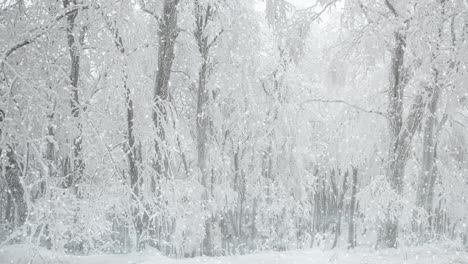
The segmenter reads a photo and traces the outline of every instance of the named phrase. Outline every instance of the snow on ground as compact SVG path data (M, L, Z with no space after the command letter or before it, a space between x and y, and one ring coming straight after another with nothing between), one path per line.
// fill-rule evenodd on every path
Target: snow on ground
M353 250L346 250L342 249L334 250L324 250L316 249L300 251L276 252L264 252L241 256L218 257L214 258L204 257L200 257L188 259L172 259L162 256L157 252L148 252L123 255L107 255L77 256L63 255L44 250L23 245L15 245L13 246L7 246L0 249L0 263L3 264L47 264L100 264L102 263L117 264L235 264L323 264L327 263L338 264L435 264L468 264L468 252L452 250L442 249L436 246L428 246L417 248L404 248L398 249L377 251L370 248L360 248Z

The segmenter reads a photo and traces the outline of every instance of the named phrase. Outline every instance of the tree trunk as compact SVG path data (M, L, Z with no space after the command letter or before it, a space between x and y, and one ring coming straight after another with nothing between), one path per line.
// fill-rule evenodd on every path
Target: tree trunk
M168 172L169 162L167 154L167 149L165 145L166 136L164 127L167 122L167 107L169 99L169 82L171 74L172 66L175 56L174 49L176 40L179 33L179 29L177 25L177 18L178 14L177 7L180 0L165 0L164 3L162 16L159 22L158 49L158 68L156 74L153 99L154 105L152 115L153 123L155 127L157 136L155 143L156 158L155 163L157 178L152 181L151 188L153 192L157 192L157 196L160 197L160 190L157 190L156 183L160 189L159 182L163 178L168 178Z
M67 26L66 30L67 34L67 40L71 62L71 67L69 76L71 88L71 113L75 123L78 133L73 140L73 154L72 169L67 176L65 184L65 188L73 188L74 193L78 195L78 184L82 179L84 171L84 164L82 154L82 134L83 126L81 120L81 112L82 110L80 105L79 90L78 83L79 85L80 67L80 53L78 45L81 45L83 40L81 37L76 37L74 32L76 24L75 20L79 13L78 9L77 11L67 15ZM76 0L63 0L63 4L64 8L68 8L71 5L75 5L77 4Z
M427 116L423 126L423 152L421 170L417 188L416 205L424 209L427 214L427 220L426 227L428 231L431 231L433 219L433 205L434 187L437 174L437 167L436 163L438 132L439 128L436 128L437 124L437 117L436 117L441 90L441 86L439 78L439 70L435 64L432 69L434 79L430 91L429 101L427 105ZM443 21L441 21L438 28L438 38L435 51L432 55L432 63L436 64L436 60L439 53L442 39ZM445 12L445 0L439 0L441 5L440 15L442 19ZM420 234L420 238L424 240L424 234L426 233L422 225L418 227ZM442 120L439 126L443 125L444 120Z
M393 191L399 196L403 190L403 179L412 139L421 122L424 111L425 99L422 92L416 95L413 102L405 124L403 124L403 100L404 90L409 77L404 68L404 62L406 34L402 29L394 33L395 41L395 47L392 53L392 59L390 77L390 86L388 92L389 103L388 108L388 122L390 141L388 156L386 177ZM378 246L383 247L397 247L398 216L389 215L390 209L389 207L386 217L379 233Z
M197 125L196 123L197 131L197 142L198 164L200 171L202 175L201 180L202 185L208 190L210 190L208 178L207 163L207 155L206 151L208 126L209 122L208 115L208 105L209 95L206 87L206 83L207 65L206 61L204 61L199 72L199 80L197 102Z
M6 204L0 206L0 211L5 210L4 219L1 211L0 214L0 223L4 221L8 223L7 230L12 233L15 229L15 228L21 226L25 223L28 213L28 207L24 195L25 191L21 182L21 172L24 166L17 159L14 148L10 144L5 144L5 149L0 149L0 173L1 177L0 186L6 192L6 196L0 197L0 202L4 202ZM5 112L0 109L0 123L4 122ZM8 136L4 134L0 128L0 139L4 139ZM2 185L6 183L6 186Z
M56 157L55 156L55 143L54 145L55 136L54 125L53 125L55 113L56 103L56 99L53 99L50 103L53 105L51 110L49 114L47 116L48 120L47 133L48 138L47 139L46 155L47 163L47 172L45 176L46 177L50 177L48 178L52 179L54 175ZM40 183L40 195L42 196L45 192L45 181ZM49 88L52 90L52 87Z
M352 169L352 177L351 194L349 215L348 240L348 250L349 248L353 248L356 246L355 233L355 220L356 198L357 178L358 170L355 166Z
M139 176L137 161L136 142L134 132L134 107L130 89L128 82L128 66L126 49L124 45L122 37L119 32L119 29L113 26L113 23L107 21L107 25L108 25L114 38L114 42L116 47L122 56L123 62L123 67L122 71L123 77L123 85L125 97L127 124L127 147L125 150L129 167L128 168L130 180L130 185L132 193L132 199L134 203L132 210L133 223L136 231L136 247L138 251L144 249L143 232L144 225L143 220L144 218L141 213L140 206L140 192L141 182ZM124 233L128 231L123 228ZM104 18L107 15L103 14Z
M132 191L132 199L134 202L133 216L133 220L135 227L137 238L137 249L142 250L144 246L143 244L142 237L144 230L143 216L142 216L139 208L140 206L140 189L141 183L137 164L136 145L135 137L133 132L134 130L134 110L133 101L130 96L130 90L128 86L128 76L126 72L124 74L124 82L125 98L127 106L127 145L128 143L127 157L129 168L130 184ZM124 67L127 67L126 63Z
M197 143L198 165L201 175L201 183L205 190L203 196L203 200L206 206L210 198L211 183L208 179L207 160L207 136L209 120L208 117L208 106L209 96L206 85L207 71L208 64L207 57L206 41L199 42L200 50L206 52L202 56L203 61L199 73L199 77L197 97L197 116L196 120L197 136ZM212 249L211 218L209 215L205 222L205 237L203 243L203 254L210 256L213 254Z
M208 180L209 173L207 169L207 139L208 125L209 123L207 110L209 97L206 85L207 63L204 59L199 74L198 98L197 101L197 142L198 164L199 169L201 173L201 184L205 189L203 199L206 207L210 199L211 180ZM205 222L205 237L203 243L203 253L209 256L213 255L213 250L211 230L212 221L210 216L208 216Z
M434 87L434 91L428 105L428 115L424 123L423 142L423 149L422 166L418 184L416 201L416 205L424 209L428 215L427 221L427 226L429 229L432 225L432 207L435 181L437 173L436 160L436 142L435 133L436 113L440 90L437 83ZM422 226L419 226L421 234L424 233Z
M344 200L344 196L347 190L347 182L349 173L348 169L344 174L344 178L343 180L341 193L340 194L338 189L336 185L334 185L335 198L336 196L338 200L337 202L335 226L335 236L332 248L335 248L337 245L339 237L341 234L341 227L343 208ZM340 175L340 173L337 174ZM334 181L331 182L334 183Z
M207 33L207 24L212 21L215 10L209 3L206 7L197 0L196 0L194 8L196 23L196 27L194 32L194 36L197 43L200 55L202 60L199 75L197 97L197 114L196 118L197 140L198 165L201 175L201 183L205 190L203 196L203 202L206 208L211 197L212 183L212 179L209 179L209 170L207 167L207 154L209 119L209 92L207 86L207 80L209 76L210 67L209 54L210 49L216 42L221 32L216 35L209 43L209 37ZM213 250L212 231L212 217L208 216L205 222L205 237L203 243L203 254L210 256L214 254Z
M71 160L66 156L64 165L68 167L64 169L66 179L64 187L72 190L76 197L81 197L79 185L83 178L85 165L83 160L82 141L83 138L82 109L80 101L79 82L80 74L80 58L81 60L80 47L84 40L84 27L79 28L78 37L76 36L75 27L77 26L76 19L79 14L78 10L67 15L67 26L66 30L67 34L67 41L71 63L70 73L69 77L71 88L71 98L70 102L71 108L71 113L77 133L73 139L73 155ZM83 252L83 241L78 241L76 242L70 242L65 246L73 252ZM77 5L77 0L63 0L63 7L67 8L72 5ZM78 217L76 213L75 218L75 222Z
M7 165L2 168L2 175L4 171L4 176L6 181L7 187L7 203L5 219L10 225L11 231L13 231L15 227L18 227L24 224L27 216L27 204L24 198L24 189L20 177L20 172L19 165L16 161L13 150L9 150L7 153L8 160Z
M152 119L156 131L155 146L155 150L156 156L154 162L154 167L156 174L156 178L152 177L150 184L151 192L156 195L156 202L158 207L163 207L164 202L162 197L161 182L169 178L169 162L168 149L166 145L166 134L165 127L168 123L167 108L169 105L169 84L175 53L174 51L176 40L180 31L177 24L178 20L178 12L177 8L180 0L164 0L163 5L163 12L161 18L158 18L159 27L158 38L158 66L154 85ZM145 222L152 226L150 230L150 235L159 237L159 245L156 246L161 250L164 243L161 240L164 234L161 234L163 226L169 226L171 223L163 216L158 219L150 219L146 215Z

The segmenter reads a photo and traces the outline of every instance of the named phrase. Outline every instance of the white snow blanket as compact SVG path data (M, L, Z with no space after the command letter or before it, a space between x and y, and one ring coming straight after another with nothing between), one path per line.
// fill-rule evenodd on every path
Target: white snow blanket
M172 259L163 256L156 251L147 251L142 253L138 253L123 255L107 255L73 256L56 253L39 248L23 245L14 245L12 246L6 246L0 249L0 263L3 264L56 264L99 264L103 263L116 264L188 264L192 263L197 264L323 264L327 263L342 264L447 264L451 263L456 264L468 264L468 252L460 251L453 249L448 249L438 246L429 246L414 248L406 248L383 250L378 251L373 249L364 247L351 250L340 249L334 250L324 250L316 249L300 251L276 252L264 252L240 256L216 257L199 257L187 259Z

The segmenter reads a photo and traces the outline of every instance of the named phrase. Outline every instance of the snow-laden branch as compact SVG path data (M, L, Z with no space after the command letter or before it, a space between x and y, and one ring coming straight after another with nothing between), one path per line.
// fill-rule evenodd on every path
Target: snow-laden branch
M313 6L305 9L298 10L295 12L311 12L312 16L308 17L310 18L310 22L312 22L316 20L318 18L332 5L338 2L338 0L333 0L329 2L322 6L322 9L317 12L315 12L313 11L316 5Z
M68 16L81 10L89 9L89 5L82 5L80 6L74 6L70 9L61 14L57 15L54 19L49 25L45 27L41 26L32 30L33 33L29 37L22 40L14 44L5 51L0 58L0 65L3 65L6 60L7 60L9 56L17 50L33 42L40 37L46 33L55 25L55 23L63 18Z
M142 11L148 14L153 17L158 21L162 20L161 19L161 17L153 11L147 8L146 5L145 0L140 0L139 2L140 8Z
M372 114L376 114L381 116L386 117L385 113L379 111L366 109L357 105L353 104L350 103L343 100L337 99L331 99L333 100L325 99L310 99L300 103L301 106L305 104L312 103L312 102L329 103L334 103L343 104L353 108L362 112L364 112Z
M385 4L395 17L398 17L398 14L395 8L389 1L390 0L385 0Z

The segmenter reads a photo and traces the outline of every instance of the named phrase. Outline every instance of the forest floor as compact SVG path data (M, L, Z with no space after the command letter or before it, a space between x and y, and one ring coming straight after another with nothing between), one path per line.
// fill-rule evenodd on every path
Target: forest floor
M325 250L315 249L299 251L275 252L264 252L240 256L216 257L212 258L206 257L199 257L187 259L172 259L162 256L157 252L152 252L148 251L140 253L121 255L107 255L73 256L55 253L41 249L33 248L23 245L15 245L0 248L0 264L6 264L10 263L19 264L56 264L99 264L103 263L116 264L188 264L192 263L203 264L304 264L323 264L327 263L340 264L441 264L468 264L468 252L464 251L458 251L454 249L448 249L435 245L431 245L420 247L404 248L378 251L367 247L361 247L351 250L340 249L332 250Z

